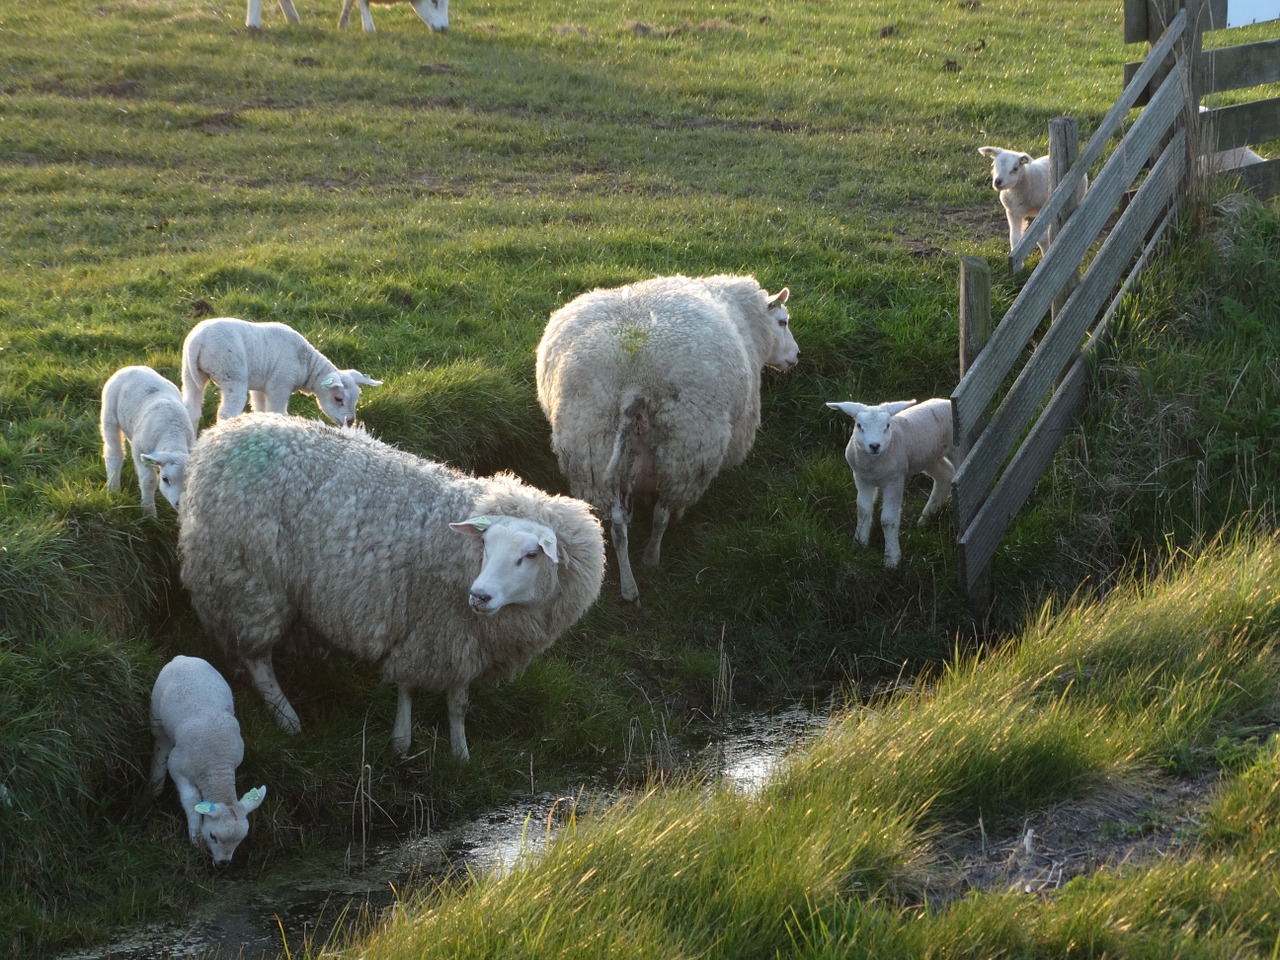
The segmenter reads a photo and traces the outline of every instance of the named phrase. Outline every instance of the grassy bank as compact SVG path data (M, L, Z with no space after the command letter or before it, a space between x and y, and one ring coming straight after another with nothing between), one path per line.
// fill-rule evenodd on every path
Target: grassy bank
M513 2L459 3L450 33L431 36L407 8L381 11L377 36L335 31L336 11L304 10L304 25L245 32L235 3L155 0L148 3L6 5L0 20L0 664L0 762L0 949L24 956L95 938L118 925L176 914L195 897L350 836L356 786L376 796L374 834L441 823L529 785L643 778L726 700L736 709L839 689L860 691L932 670L980 638L955 584L947 521L904 532L904 568L887 576L875 551L853 552L853 486L842 455L847 425L825 400L947 396L956 380L956 258L975 253L993 261L999 312L1024 280L1004 272L1005 228L978 144L1044 148L1046 120L1069 110L1087 133L1112 103L1125 59L1116 3L1088 0L1050 9L1033 2L700 7L666 0L638 9L591 0L538 11ZM641 572L642 607L621 604L612 575L596 608L514 684L472 690L470 766L449 758L439 699L418 697L415 757L399 763L386 747L395 701L370 672L341 661L280 657L279 674L306 728L299 739L281 736L250 689L234 681L248 748L240 780L271 787L231 877L210 877L199 852L188 849L172 793L154 805L146 789L148 689L160 665L179 651L225 664L192 616L178 582L173 512L144 517L127 467L125 492L107 494L96 431L98 390L115 368L145 362L176 381L182 337L200 317L226 315L292 323L336 362L387 381L362 399L362 418L380 438L481 473L505 467L545 488L563 490L533 389L533 352L548 314L581 291L662 273L752 272L771 290L788 285L801 366L764 382L765 421L749 461L723 475L664 543L663 569ZM1002 600L987 641L1013 636L1048 596L1086 581L1102 586L1146 549L1189 546L1248 512L1270 521L1274 505L1272 328L1276 219L1253 209L1213 221L1222 236L1186 234L1178 267L1139 290L1125 316L1126 346L1100 368L1102 400L996 558ZM882 820L893 837L865 884L903 886L926 810L907 801ZM295 397L293 413L319 416L310 398ZM677 738L646 756L634 743ZM926 490L912 486L907 509L920 509Z

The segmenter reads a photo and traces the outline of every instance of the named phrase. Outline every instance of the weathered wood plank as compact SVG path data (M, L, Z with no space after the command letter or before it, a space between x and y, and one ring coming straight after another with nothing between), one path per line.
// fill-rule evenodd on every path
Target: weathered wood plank
M1142 240L1167 209L1181 186L1185 163L1185 134L1178 130L1091 263L1080 284L1038 344L988 424L974 443L971 454L960 466L953 481L954 507L958 524L965 527L980 510L988 488L1025 429L1031 423L1060 374L1078 353L1081 340L1110 298L1113 290L1142 245Z
M1260 144L1280 137L1280 98L1270 98L1210 110L1202 116L1201 120L1211 131L1216 127L1216 149L1223 150L1242 145Z
M1148 40L1148 12L1146 0L1125 0L1124 7L1124 43L1130 44Z
M1242 187L1254 196L1265 201L1280 195L1280 157L1259 164L1248 166L1229 172L1229 176L1238 176Z
M1201 87L1204 93L1214 93L1261 85L1280 81L1280 38L1267 40L1203 51L1197 61L1196 69L1198 76L1202 78Z

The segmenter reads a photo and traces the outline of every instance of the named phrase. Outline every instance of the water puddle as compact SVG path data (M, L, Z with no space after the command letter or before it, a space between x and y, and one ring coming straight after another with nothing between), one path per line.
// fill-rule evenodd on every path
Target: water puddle
M514 800L471 821L372 851L358 863L342 852L307 865L304 878L294 873L287 881L231 880L205 905L196 907L187 925L152 925L110 944L62 955L61 960L273 960L287 951L297 956L308 943L317 948L327 942L334 930L348 929L356 918L375 916L398 901L397 893L432 878L511 870L524 857L540 854L578 798L546 793ZM759 790L791 747L813 735L821 723L811 711L798 706L777 713L730 719L692 762L713 778L749 795Z

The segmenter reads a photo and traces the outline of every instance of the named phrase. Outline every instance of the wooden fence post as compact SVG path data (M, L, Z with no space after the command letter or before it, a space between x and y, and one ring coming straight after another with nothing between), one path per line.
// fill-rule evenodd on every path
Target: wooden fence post
M962 379L991 337L994 328L992 314L992 276L990 266L984 258L964 255L960 262L959 355L959 371ZM981 621L993 603L993 589L989 566L976 579L972 586L962 585L975 615ZM976 440L986 422L985 416L966 436L957 435L958 457L964 458ZM953 510L957 526L957 536L963 533L958 512Z
M1049 121L1049 193L1053 193L1079 157L1079 125L1077 120L1070 116L1060 116ZM1067 198L1061 214L1049 229L1046 243L1051 245L1070 214L1077 206L1074 196ZM1061 293L1053 301L1051 315L1055 317L1079 282L1079 269L1066 280Z

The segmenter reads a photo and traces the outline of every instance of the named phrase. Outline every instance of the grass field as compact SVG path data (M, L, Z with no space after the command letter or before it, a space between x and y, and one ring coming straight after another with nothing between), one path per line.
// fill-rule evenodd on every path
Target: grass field
M269 8L260 34L243 28L243 7L190 0L129 0L94 4L9 4L0 10L0 710L0 781L16 802L0 804L0 948L22 957L98 938L116 926L172 915L219 883L186 843L172 793L155 806L146 789L146 696L159 665L179 651L224 661L193 617L177 579L175 515L143 516L129 469L122 494L107 493L97 433L98 391L115 368L145 362L176 381L184 333L205 315L288 321L336 362L387 381L363 394L361 418L379 438L480 473L510 468L534 484L563 491L533 387L533 353L549 313L582 291L662 274L753 273L770 291L786 285L802 362L792 373L764 378L764 423L749 461L723 474L664 542L663 568L641 571L642 607L622 604L612 574L594 610L514 684L472 690L470 766L455 763L439 740L444 704L419 695L415 741L427 748L401 764L386 747L395 696L349 662L280 658L280 676L306 728L299 739L280 735L247 685L234 683L248 747L240 782L271 786L235 869L251 874L350 837L352 791L368 761L389 835L423 809L439 824L537 780L558 789L588 776L642 780L651 766L626 748L632 726L691 740L728 691L735 708L844 693L856 698L919 675L922 691L944 668L1022 635L1049 599L1111 586L1241 522L1268 527L1275 510L1277 234L1273 212L1208 208L1121 312L1122 346L1100 366L1098 400L995 560L1000 605L981 626L956 591L949 518L903 532L904 568L886 575L876 549L855 553L845 420L823 402L947 396L956 382L957 258L977 254L993 262L997 316L1026 277L1007 275L1005 227L978 145L1044 150L1048 119L1071 112L1087 136L1118 92L1125 49L1115 0L747 4L577 2L544 7L456 0L448 34L430 34L407 7L379 8L377 35L335 30L338 7L303 6L295 28ZM851 849L775 899L802 914L803 891L833 891L805 926L743 929L764 952L834 953L860 923L893 934L935 882L921 877L935 820L921 797L957 789L956 822L991 806L940 775L879 798L870 872L850 887ZM1193 774L1271 715L1265 671L1244 701L1206 692L1200 727L1152 734L1108 727L1108 750L1083 749L1071 789L1175 758ZM1061 750L1029 751L1021 777L1046 789L991 799L1028 812L1060 795ZM1263 587L1245 647L1203 669L1229 672L1263 657L1270 612ZM761 810L732 803L712 815L681 793L671 802L720 838ZM1240 775L1233 824L1254 815L1271 748L1257 745L1258 773ZM1258 565L1266 545L1191 564L1191 571ZM1050 922L1011 912L956 921L1004 930ZM652 920L617 935L671 953ZM1252 856L1226 825L1203 850ZM1062 928L1088 930L1101 908L1085 897ZM880 754L884 744L854 732L849 757ZM1010 698L990 718L1045 706ZM856 774L840 773L829 789L851 796ZM924 504L924 481L909 488L907 512ZM296 396L292 413L319 416L310 398ZM712 913L669 929L711 929ZM1257 942L1273 934L1261 920L1245 930ZM1063 697L1059 712L1101 710ZM683 898L700 887L634 894ZM766 940L785 927L803 941Z

